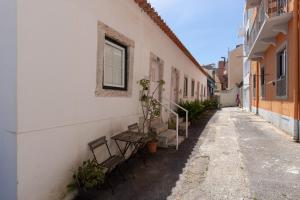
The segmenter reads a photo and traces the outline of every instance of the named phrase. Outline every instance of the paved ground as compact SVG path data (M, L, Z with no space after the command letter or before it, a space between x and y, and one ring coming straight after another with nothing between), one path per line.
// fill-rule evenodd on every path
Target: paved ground
M118 173L113 173L112 181L116 191L114 195L112 195L110 190L106 189L97 192L88 199L107 200L162 200L167 198L171 193L172 189L175 185L191 153L206 125L213 115L214 115L215 111L210 111L205 113L204 113L198 123L194 124L189 130L189 138L182 143L178 151L174 149L161 149L154 155L146 155L147 166L143 165L140 158L130 160L128 164L130 168L130 171L127 165L122 166L123 170L127 175L127 181L124 182ZM133 171L135 178L133 179L129 172ZM87 197L77 199L87 200Z
M158 200L162 199L175 200L260 200L300 200L300 143L294 143L290 137L270 124L253 114L244 112L236 108L227 108L216 113L210 112L205 114L199 122L190 128L190 137L180 147L179 151L171 150L160 150L157 155L147 157L147 168L138 160L132 160L130 167L135 175L135 179L130 178L124 183L116 173L112 179L116 188L116 194L112 196L108 190L98 191L95 199L142 200Z
M294 143L290 137L270 124L258 117L252 114L244 112L236 108L229 108L219 111L209 122L193 152L189 161L180 179L173 190L169 200L178 199L197 200L201 199L226 200L244 199L261 200L276 200L287 199L300 200L300 144ZM205 156L210 160L203 178L203 168L199 164L206 165L200 158ZM193 178L190 180L191 174Z

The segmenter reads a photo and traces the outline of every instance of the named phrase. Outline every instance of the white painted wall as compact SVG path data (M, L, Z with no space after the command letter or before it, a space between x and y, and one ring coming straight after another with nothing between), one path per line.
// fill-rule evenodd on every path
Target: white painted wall
M183 90L183 80L184 74L202 83L207 88L207 79L182 52L132 0L28 0L18 2L18 96L17 104L18 109L18 195L20 200L61 199L65 194L67 185L71 179L72 172L82 160L91 156L87 146L90 141L104 135L108 137L126 129L127 125L138 121L140 109L138 98L139 89L136 82L148 75L149 70L150 52L164 60L164 78L166 82L164 96L170 98L171 66L176 67L180 72L180 89ZM97 42L97 24L98 20L106 24L135 41L133 95L129 98L104 98L95 96L96 80ZM111 147L116 150L115 144L111 142Z
M249 61L245 58L244 57L243 68L243 109L247 110L245 111L249 111L251 110L250 93L250 61ZM244 49L244 55L246 54L246 50ZM245 48L245 46L243 47Z
M230 90L222 91L218 94L220 97L220 101L221 107L230 107L237 106L236 101L237 94L239 93L239 88L235 86L235 87ZM241 95L240 96L241 98Z
M0 141L0 200L16 200L17 174L16 165L17 158L16 151L16 72L17 68L16 61L16 49L17 45L16 29L17 27L16 22L16 0L1 0L0 3L0 71Z

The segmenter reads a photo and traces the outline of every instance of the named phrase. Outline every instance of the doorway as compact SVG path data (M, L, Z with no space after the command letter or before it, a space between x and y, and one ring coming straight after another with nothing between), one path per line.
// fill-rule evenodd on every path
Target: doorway
M160 81L163 80L163 62L159 57L152 55L151 54L150 66L150 70L149 74L150 74L149 78L150 82L150 94L154 93L154 98L161 102L162 100L162 94L163 86L160 86Z
M196 94L196 98L199 102L200 98L200 82L197 82L197 89Z
M179 94L179 72L176 68L172 68L171 75L171 101L176 102L174 103L178 103L179 97L178 98Z

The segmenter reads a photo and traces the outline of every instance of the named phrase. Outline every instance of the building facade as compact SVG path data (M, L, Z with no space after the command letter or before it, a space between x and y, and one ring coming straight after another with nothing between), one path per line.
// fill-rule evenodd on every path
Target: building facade
M243 79L243 45L237 45L235 49L231 50L228 54L228 66L227 70L228 78L228 89L231 89L235 87L240 85Z
M298 25L299 21L299 17L298 13L299 7L299 0L246 0L246 10L252 9L252 13L247 20L251 20L245 35L245 52L250 62L245 61L245 66L244 79L248 79L247 75L247 71L250 67L250 83L251 89L250 96L251 108L252 112L256 113L288 133L297 140L299 139L299 29Z
M246 33L249 35L251 29L253 25L255 18L254 14L255 10L255 7L253 7L245 6L244 13L244 27L243 34L245 34L244 41L243 52L244 56L243 63L243 109L247 111L251 111L251 93L251 89L250 76L251 78L250 68L251 60L248 59L247 56L249 49L247 42L248 39Z
M207 98L207 74L170 29L145 0L112 0L90 1L47 0L43 1L29 0L25 1L15 0L3 0L0 4L0 22L1 26L0 49L0 98L0 199L7 200L48 200L63 199L67 193L66 186L71 180L73 171L82 161L92 157L87 144L91 141L102 136L109 138L115 134L127 129L128 125L139 121L141 114L139 98L140 90L137 81L146 77L153 82L162 79L166 82L160 96L177 102L181 99L188 100ZM117 152L115 144L109 140L112 151ZM200 94L201 85L205 90Z
M216 90L220 91L225 90L229 87L228 86L227 67L226 69L227 65L227 62L225 57L224 60L218 62L218 67L216 75L219 81L217 85L218 89Z

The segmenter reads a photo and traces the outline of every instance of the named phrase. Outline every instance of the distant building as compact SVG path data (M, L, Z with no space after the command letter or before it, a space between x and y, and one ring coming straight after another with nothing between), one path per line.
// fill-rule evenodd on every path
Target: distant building
M249 35L247 37L247 32L249 32L249 28L252 27L254 21L253 12L254 14L254 9L249 9L245 8L244 13L244 36L245 34L244 40L243 53L245 56L243 60L243 109L247 111L251 111L250 92L251 87L250 82L250 62L246 56L248 52L249 47L247 45L246 46Z
M209 76L207 78L207 97L210 98L214 96L216 91L216 73L217 69L214 66L214 64L210 64L212 65L204 66L203 67L206 71Z
M231 89L237 86L241 85L243 78L243 45L238 45L235 49L231 50L228 54L228 63L227 67L228 81L228 89Z
M220 91L222 90L226 90L228 86L228 79L227 75L226 66L227 62L225 58L224 59L223 61L219 61L218 63L217 76L220 82L219 83L217 86L221 87L220 88L216 88Z

